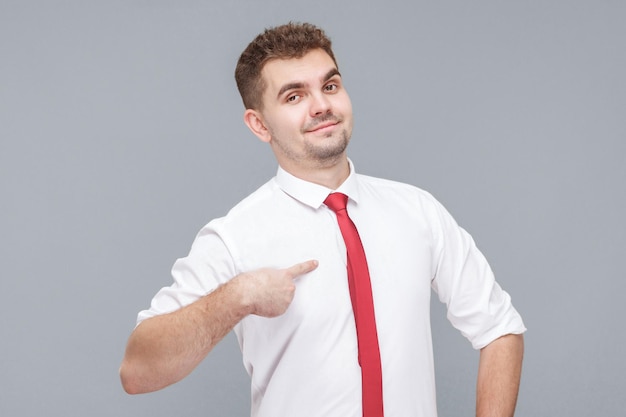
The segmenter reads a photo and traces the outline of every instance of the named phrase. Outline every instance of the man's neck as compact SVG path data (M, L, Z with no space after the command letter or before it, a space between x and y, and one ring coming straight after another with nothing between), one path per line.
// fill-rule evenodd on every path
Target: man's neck
M345 155L336 162L312 167L307 167L296 164L282 163L280 164L283 169L290 174L305 181L321 185L333 190L337 189L348 177L350 173L350 166L347 158Z

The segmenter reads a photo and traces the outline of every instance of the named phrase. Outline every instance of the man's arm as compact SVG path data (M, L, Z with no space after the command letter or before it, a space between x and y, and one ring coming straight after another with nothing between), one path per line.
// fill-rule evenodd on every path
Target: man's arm
M520 382L524 345L522 335L509 334L498 339L481 349L478 376L476 413L477 417L512 417L514 414Z
M284 269L266 269L240 274L208 295L185 307L171 313L147 319L134 329L129 339L120 370L122 384L126 392L133 394L155 391L179 381L189 374L206 356L219 341L240 321L247 315L252 314L267 317L274 317L284 313L292 301L295 291L294 279L317 268L317 261L309 261Z

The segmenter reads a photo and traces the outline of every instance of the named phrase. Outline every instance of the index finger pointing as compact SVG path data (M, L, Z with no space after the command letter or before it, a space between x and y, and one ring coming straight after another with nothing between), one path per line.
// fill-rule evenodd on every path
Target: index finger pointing
M308 260L310 261L303 262L292 266L286 269L286 271L291 277L293 279L297 278L302 275L312 271L318 267L319 263L317 260Z

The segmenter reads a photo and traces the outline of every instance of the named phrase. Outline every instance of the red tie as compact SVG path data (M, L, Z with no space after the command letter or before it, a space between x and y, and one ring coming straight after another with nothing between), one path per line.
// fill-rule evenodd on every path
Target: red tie
M357 334L359 363L361 367L362 379L362 395L363 417L383 417L382 380L382 372L370 278L365 253L356 227L348 215L346 208L348 197L341 193L331 193L324 202L329 208L335 212L341 232L347 248L347 271L349 287Z

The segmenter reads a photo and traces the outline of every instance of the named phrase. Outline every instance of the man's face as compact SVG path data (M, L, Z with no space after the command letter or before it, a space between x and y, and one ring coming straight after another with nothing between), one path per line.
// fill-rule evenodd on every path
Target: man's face
M326 167L335 163L345 157L345 151L351 135L353 126L351 102L342 82L341 77L331 57L321 49L316 49L297 59L269 61L262 70L262 76L266 86L263 96L263 109L259 111L267 136L261 139L270 143L279 163L285 168L305 169Z

